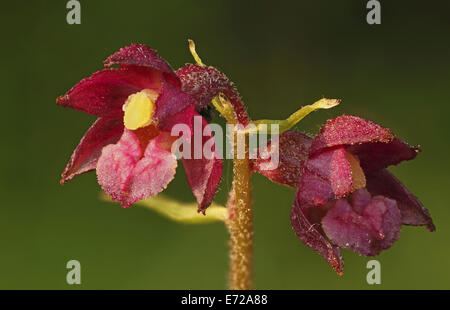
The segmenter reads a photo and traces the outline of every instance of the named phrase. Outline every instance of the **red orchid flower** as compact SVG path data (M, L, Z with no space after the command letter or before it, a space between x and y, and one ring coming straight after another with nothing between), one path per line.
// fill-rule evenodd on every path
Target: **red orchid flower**
M391 247L398 238L402 225L426 226L430 231L434 231L435 227L429 214L417 198L410 193L403 184L384 168L416 157L419 148L410 146L393 135L390 130L358 117L345 115L328 121L314 139L300 133L292 131L283 132L280 136L278 150L270 147L266 148L271 152L279 151L280 157L279 167L275 170L267 171L261 169L262 164L269 160L253 160L253 170L261 173L273 181L298 188L291 212L291 223L300 240L323 256L339 274L343 274L343 260L339 248L350 249L364 256L374 256Z
M62 174L61 185L77 175L96 169L99 185L115 200L120 201L124 207L128 207L137 201L160 193L174 177L177 161L176 157L171 151L172 144L178 137L171 137L171 129L176 124L186 124L192 129L193 120L220 91L228 96L233 105L241 105L239 96L230 81L222 74L215 69L191 65L174 72L166 62L152 49L144 45L133 44L119 50L104 61L105 68L82 80L64 95L57 98L57 104L86 112L99 117L85 134L76 148ZM222 162L218 155L213 158L182 159L188 182L199 204L199 211L204 211L210 205L220 183L222 172ZM202 145L211 138L211 134L203 138ZM202 118L202 130L209 125ZM247 114L243 113L241 119Z

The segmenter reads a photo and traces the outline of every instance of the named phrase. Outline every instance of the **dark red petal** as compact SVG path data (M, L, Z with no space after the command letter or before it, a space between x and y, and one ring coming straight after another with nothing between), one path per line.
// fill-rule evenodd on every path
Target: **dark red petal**
M326 260L339 275L343 274L344 263L339 248L331 244L322 233L320 227L320 223L316 223L312 222L307 218L299 204L298 200L296 198L292 207L290 215L291 223L296 234L303 243L317 252Z
M389 129L384 128L374 123L355 116L345 115L329 120L328 120L314 140L311 146L310 154L315 154L327 148L338 146L345 146L357 144L379 142L387 143L392 141L394 137Z
M304 164L302 175L298 189L298 198L301 204L320 205L324 205L331 199L343 197L353 191L353 180L351 167L346 157L346 152L344 147L336 147L309 158Z
M415 158L420 150L418 147L412 147L405 142L404 142L396 138L394 140L388 143L367 143L358 145L354 145L347 148L347 151L358 156L361 166L364 170L367 173L385 168L391 165L396 165L401 162L407 160L411 160Z
M356 191L352 194L351 201L352 206L356 213L361 214L363 213L365 207L371 202L372 198L371 194L366 190L361 189Z
M129 95L144 89L152 89L159 92L161 85L161 72L145 67L129 67L131 68L113 69L104 69L93 74L89 77L82 80L64 95L57 98L57 104L86 112L93 115L112 118L121 118L123 114L122 107Z
M218 158L213 159L181 159L185 170L188 183L198 203L198 211L204 213L207 208L212 202L214 198L221 180L222 172L222 160Z
M119 65L123 67L125 66L134 65L148 67L165 73L171 76L173 79L178 80L177 76L168 63L162 58L158 55L156 51L145 45L141 44L131 44L130 46L124 47L107 58L104 62L104 67L109 67L113 65Z
M195 102L195 98L190 95L185 93L176 85L164 80L162 88L160 93L156 102L156 109L154 117L158 120L160 128L165 129L172 126L174 122L173 118L179 113L183 110L190 106L194 106Z
M310 205L315 206L320 205L324 205L330 200L335 198L333 190L329 181L324 179L313 173L308 170L303 170L299 185L297 192L297 196L299 201L302 205Z
M259 150L256 159L251 160L252 170L260 173L270 179L271 181L294 187L297 187L300 181L302 166L308 155L309 148L313 139L306 135L296 131L287 131L278 136L278 146L275 142L272 146L272 141L267 142L267 148L263 148ZM267 169L271 164L271 159L278 154L279 158L279 164L275 169L267 170Z
M98 181L106 193L107 193L115 200L121 202L123 207L128 207L137 201L157 194L167 187L168 183L174 178L177 164L176 156L166 149L166 140L171 138L167 133L160 134L149 142L143 155L138 137L131 130L126 130L117 144L107 146L103 150L97 165L97 175Z
M209 103L214 97L220 93L224 94L233 106L237 116L237 120L244 125L247 125L249 121L245 108L241 101L240 97L232 82L223 74L213 67L203 67L195 65L187 65L175 71L182 83L182 90L187 93L195 96L197 103L197 110L199 110Z
M360 214L344 199L339 199L334 206L330 208L325 217L322 218L322 227L325 233L330 239L334 243L343 248L351 249L359 254L367 256L374 256L378 254L383 250L391 247L396 240L398 240L401 229L401 217L400 212L395 201L382 196L375 196L362 209ZM361 195L358 199L363 199L367 203L365 195ZM367 191L363 188L361 191Z
M402 223L406 225L421 226L427 226L428 230L435 231L435 227L428 211L415 196L411 194L405 186L394 176L387 170L384 169L367 175L367 187L370 192L375 195L382 195L394 199L397 203L402 216Z
M201 120L201 128L202 132L206 133L205 136L192 136L190 145L191 151L191 158L181 158L185 170L188 183L198 203L198 211L205 213L206 208L210 205L214 198L221 180L222 174L222 160L219 153L217 152L215 144L213 140L211 140L207 146L212 152L211 156L209 156L202 151L201 158L196 159L194 156L195 147L196 143L195 139L199 138L203 139L197 144L203 149L210 139L213 139L213 135L207 122L199 115L195 112L194 116L199 120ZM192 135L195 132L191 131Z
M107 145L116 143L119 139L123 132L124 127L121 119L116 119L98 118L87 131L74 151L67 165L62 174L60 183L63 184L71 179L76 175L90 171L96 168L97 162L103 148Z
M194 105L188 105L187 107L175 114L174 114L169 117L165 118L163 122L159 122L159 129L164 131L171 132L173 127L174 126L178 124L183 124L188 126L191 132L192 133L194 129L193 126L193 122L194 116L199 115L195 112L195 108Z

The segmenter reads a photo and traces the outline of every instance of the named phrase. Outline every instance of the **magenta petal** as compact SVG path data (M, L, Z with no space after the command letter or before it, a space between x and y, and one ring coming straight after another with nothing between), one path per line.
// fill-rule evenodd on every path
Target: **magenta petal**
M324 205L330 200L335 198L332 187L328 180L322 178L308 170L304 170L297 190L297 197L299 201L302 205L313 206L319 206Z
M188 183L193 193L197 200L199 206L198 210L204 212L211 203L214 197L221 179L222 173L222 161L219 155L215 149L215 144L213 140L207 149L214 151L213 156L209 157L205 156L203 151L205 144L212 138L212 133L207 122L195 111L194 105L191 105L180 112L167 118L160 124L160 128L170 133L174 125L183 124L188 126L191 134L191 141L186 141L184 145L191 148L191 158L181 158L185 170ZM201 119L201 131L199 136L202 140L197 145L202 149L196 149L194 133L194 117ZM201 158L194 158L195 151L200 152ZM205 134L204 137L201 133Z
M182 160L188 182L198 203L198 211L205 213L206 208L211 204L217 191L219 183L220 183L222 174L222 160L217 158L212 160L204 159L184 159Z
M123 132L124 127L121 119L98 118L87 131L74 151L67 165L62 174L60 183L63 184L71 179L76 175L90 171L96 168L97 162L101 154L103 148L107 145L116 143L119 139Z
M435 227L428 211L414 195L410 193L406 187L394 176L387 170L385 169L372 173L367 176L367 187L369 191L375 195L382 195L394 199L397 203L401 213L402 219L402 223L406 225L421 226L427 226L429 231L435 231Z
M365 207L372 201L372 197L370 193L366 190L358 190L353 193L351 199L351 203L353 208L358 214L362 214L364 210Z
M257 171L271 180L271 181L294 187L297 187L300 181L302 166L308 155L309 148L313 139L306 135L296 131L287 131L279 135L279 139L278 148L269 141L266 149L262 149L258 150L257 158L251 161L253 171ZM264 169L270 164L272 156L276 153L279 153L279 165L275 169L269 170Z
M216 151L214 141L209 145L207 149L212 151L212 154L205 154L203 151L201 158L197 159L194 158L194 154L196 142L195 138L201 138L202 142L197 144L204 149L205 145L210 139L214 139L208 124L202 117L195 113L195 116L201 117L202 123L202 132L207 133L203 137L199 136L191 136L191 159L182 158L182 162L185 170L188 183L198 203L198 211L205 213L206 208L210 205L214 198L221 180L222 174L222 160L219 153Z
M160 144L165 146L165 141L160 141L165 138L161 135L151 140L146 149L144 157L138 161L133 171L133 178L131 182L129 191L136 197L136 201L147 197L156 195L166 188L175 175L177 164L176 156L170 152L160 147Z
M345 150L342 146L337 148L331 149L318 155L311 157L305 164L305 170L315 174L323 179L328 180L333 190L334 194L338 197L344 196L352 191L352 186L353 178L350 164L347 159Z
M156 102L156 106L155 117L158 121L161 128L165 129L172 126L174 124L173 117L190 106L194 107L195 99L194 97L183 92L181 90L178 86L169 82L164 81L162 89Z
M142 156L142 151L138 139L133 132L125 129L123 134L117 144L107 146L103 150L97 164L97 176L98 182L105 192L111 196L114 200L121 201L123 206L130 206L134 199L130 197L129 189L129 184L132 177L132 171L134 168L138 159Z
M324 205L331 199L342 197L352 192L353 188L352 186L353 180L351 167L346 157L346 150L342 147L337 147L311 157L305 162L301 178L298 189L298 194L301 204L318 205Z
M237 116L238 121L244 125L247 125L249 121L245 108L242 103L239 95L232 82L223 74L213 67L202 67L195 65L187 65L175 71L182 83L182 90L187 93L195 96L197 103L197 109L198 111L210 102L214 97L220 93L224 94L233 106Z
M193 122L194 116L199 115L199 114L195 112L195 107L192 105L188 105L186 108L173 115L171 115L171 117L166 118L162 121L159 122L159 128L164 131L171 132L174 125L181 124L187 125L191 133L193 133L194 128L193 127Z
M378 254L383 250L391 247L396 240L398 240L401 229L401 217L400 212L395 201L382 196L376 196L364 207L361 214L357 213L345 199L340 199L330 209L322 220L322 227L326 235L336 244L343 248L351 249L359 254L367 256L374 256Z
M162 134L151 140L147 146L144 155L142 152L139 140L132 131L126 130L117 144L105 147L99 160L97 166L97 174L98 182L102 187L113 199L121 202L123 207L128 207L137 201L157 194L163 190L174 177L177 164L176 156L160 146L165 144L166 135Z
M389 129L384 128L374 123L355 116L345 115L329 120L328 120L314 140L311 146L310 154L315 154L326 148L342 145L343 146L366 143L377 142L386 143L392 141L394 137Z
M130 46L124 47L107 58L104 62L105 67L109 67L113 65L127 66L132 65L143 66L151 68L168 74L174 78L172 79L178 80L177 76L168 63L162 58L158 55L156 51L145 45L141 44L131 44Z
M325 258L325 259L339 275L343 274L344 263L339 248L331 244L321 232L319 223L313 223L308 220L298 202L296 198L291 209L290 217L292 225L296 234L303 243L317 252Z
M161 86L161 72L145 67L131 67L133 68L111 69L104 69L93 74L89 77L82 80L78 83L64 95L57 98L57 104L86 112L93 115L112 118L121 118L123 114L122 107L129 95L146 88L159 91Z
M405 142L404 142L396 138L392 141L387 143L367 143L348 147L347 151L358 156L361 166L366 173L379 170L387 167L391 165L395 165L406 160L411 160L415 158L420 150L418 147L412 147Z

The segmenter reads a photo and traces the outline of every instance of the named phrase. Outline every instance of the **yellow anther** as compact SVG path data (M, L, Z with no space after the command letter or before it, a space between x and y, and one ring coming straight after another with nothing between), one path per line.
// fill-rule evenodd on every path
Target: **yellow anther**
M124 124L127 129L131 130L135 130L149 125L152 123L152 119L155 109L155 102L158 96L158 93L152 90L145 89L137 93L130 95L127 100L123 107L124 115Z
M355 156L347 152L346 153L346 157L351 167L353 182L353 189L355 190L366 187L366 180L364 172L360 165L359 159Z

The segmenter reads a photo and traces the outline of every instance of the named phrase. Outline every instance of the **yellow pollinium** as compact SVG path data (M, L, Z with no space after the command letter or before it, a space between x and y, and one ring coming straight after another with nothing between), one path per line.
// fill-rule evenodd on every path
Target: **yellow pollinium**
M131 130L135 130L149 125L152 123L152 119L155 109L155 102L158 96L158 93L152 90L145 89L129 96L123 107L124 115L124 124L127 129Z

